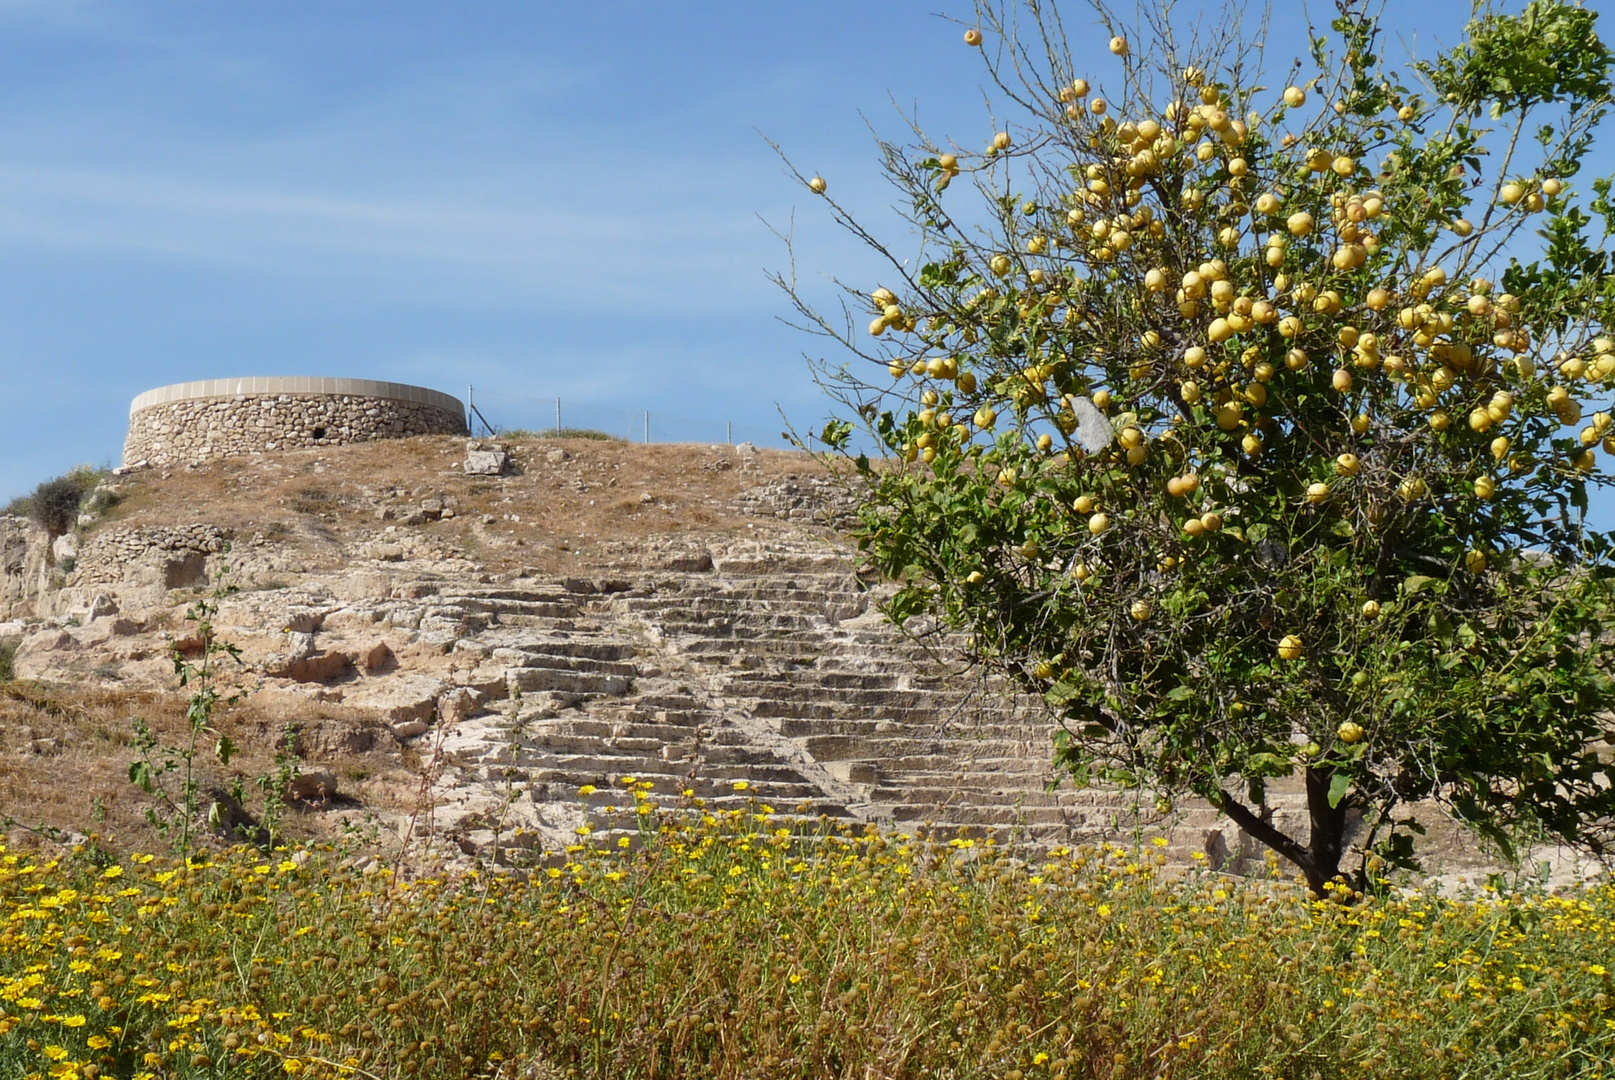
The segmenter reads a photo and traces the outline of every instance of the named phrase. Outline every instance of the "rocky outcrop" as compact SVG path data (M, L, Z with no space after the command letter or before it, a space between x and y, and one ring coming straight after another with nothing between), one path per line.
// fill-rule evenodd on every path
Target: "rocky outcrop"
M54 564L51 548L51 538L45 530L27 518L0 514L0 621L34 614L36 605L51 589Z

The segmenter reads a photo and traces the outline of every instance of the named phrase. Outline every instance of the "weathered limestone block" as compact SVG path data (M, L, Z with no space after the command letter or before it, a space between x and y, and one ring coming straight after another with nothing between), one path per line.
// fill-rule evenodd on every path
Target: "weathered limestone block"
M437 703L437 710L440 721L447 723L458 723L474 715L480 708L485 698L484 693L469 687L457 687L442 694Z
M462 467L463 473L467 475L492 476L503 475L510 467L510 455L502 450L475 450L468 453Z
M373 711L383 720L394 726L416 720L425 725L437 716L437 700L445 691L445 684L440 680L429 676L413 675L397 675L361 687L346 698L346 704Z

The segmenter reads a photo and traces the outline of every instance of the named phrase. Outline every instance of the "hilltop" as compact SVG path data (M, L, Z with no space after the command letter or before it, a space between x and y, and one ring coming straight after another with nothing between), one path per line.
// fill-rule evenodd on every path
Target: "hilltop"
M803 811L843 818L1048 833L1110 827L1117 805L1085 795L1049 796L1049 734L884 625L833 521L849 504L809 456L740 446L635 445L599 440L516 441L507 476L465 475L466 441L429 437L260 455L113 478L88 505L108 507L54 546L13 519L4 639L14 644L17 681L5 694L0 799L16 822L150 843L142 817L150 799L127 783L132 715L141 715L172 743L184 725L171 653L196 650L186 608L225 584L216 631L242 653L225 678L251 692L219 724L244 751L227 770L210 761L204 786L214 793L292 765L307 777L287 827L316 835L367 826L383 848L404 834L447 840L442 857L565 844L610 797L603 793L621 776L655 777L663 788L738 798L734 786Z
M226 585L215 626L242 654L225 679L248 692L218 723L242 751L227 768L208 758L202 785L230 822L274 811L262 793L290 793L286 834L323 837L359 830L377 851L397 851L404 840L444 862L488 856L517 861L620 828L612 787L630 776L667 796L689 791L719 807L759 799L784 811L915 831L1046 843L1163 834L1180 862L1195 853L1230 871L1261 865L1261 850L1203 805L1163 811L1132 793L1056 786L1048 719L975 675L949 641L904 638L876 610L883 585L859 577L853 547L836 529L851 499L809 455L739 446L641 445L599 440L515 440L506 476L467 475L465 439L422 437L266 454L112 478L86 505L98 509L56 542L14 518L0 530L4 587L0 641L14 648L15 681L0 696L0 806L20 826L99 834L118 847L152 846L147 796L128 782L136 714L171 744L185 729L172 654L197 656L189 606ZM1470 846L1456 838L1441 850L1446 870L1480 866ZM1281 794L1274 813L1301 812Z

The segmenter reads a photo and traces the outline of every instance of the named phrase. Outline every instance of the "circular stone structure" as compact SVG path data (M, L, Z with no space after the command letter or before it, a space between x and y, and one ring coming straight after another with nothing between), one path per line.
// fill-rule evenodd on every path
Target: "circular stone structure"
M335 445L428 434L468 435L464 405L455 397L434 390L397 383L359 379L308 377L256 377L204 380L171 385L142 393L133 400L123 456L124 467L180 465L289 448Z

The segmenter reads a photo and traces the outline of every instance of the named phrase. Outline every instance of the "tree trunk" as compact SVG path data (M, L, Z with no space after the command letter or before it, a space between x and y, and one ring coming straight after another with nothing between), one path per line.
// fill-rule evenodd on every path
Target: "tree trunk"
M1345 799L1337 806L1330 806L1329 793L1334 771L1309 767L1306 771L1306 788L1310 825L1309 848L1312 866L1306 869L1309 885L1316 894L1323 895L1323 884L1339 876L1340 861L1343 855L1346 814Z
M1320 898L1329 898L1325 885L1340 876L1340 864L1344 851L1346 808L1344 801L1333 808L1329 803L1329 789L1333 774L1331 770L1307 768L1305 776L1310 832L1306 846L1286 834L1225 792L1219 808L1247 833L1296 865L1304 876L1310 889Z

